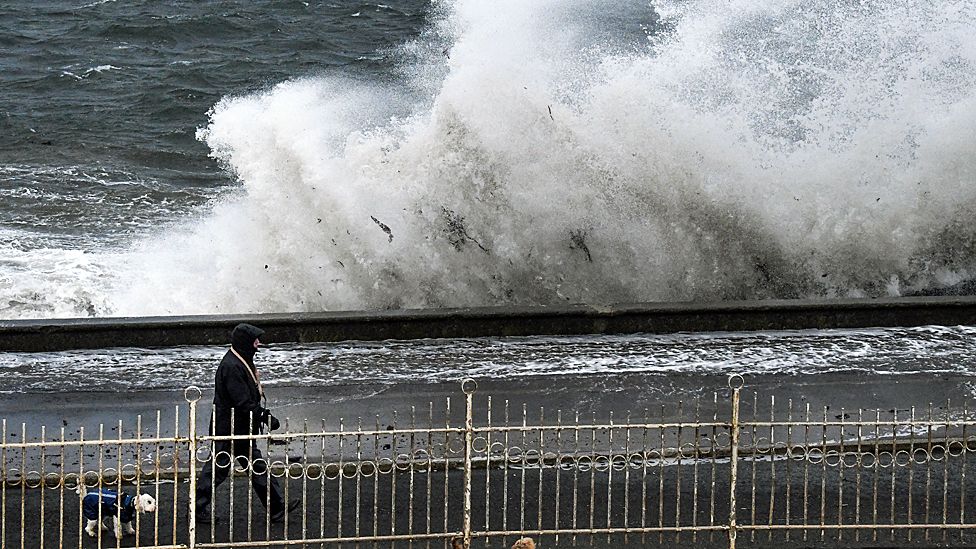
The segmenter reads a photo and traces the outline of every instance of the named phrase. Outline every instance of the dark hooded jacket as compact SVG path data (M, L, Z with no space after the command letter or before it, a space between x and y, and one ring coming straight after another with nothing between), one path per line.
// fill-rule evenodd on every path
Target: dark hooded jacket
M218 367L215 375L214 414L213 435L235 435L255 434L259 432L262 418L266 410L263 405L262 396L256 381L256 371L253 360L256 350L252 344L265 332L259 328L243 323L235 327L232 333L232 349L243 358L244 362L230 350L225 354ZM233 430L230 428L233 414Z

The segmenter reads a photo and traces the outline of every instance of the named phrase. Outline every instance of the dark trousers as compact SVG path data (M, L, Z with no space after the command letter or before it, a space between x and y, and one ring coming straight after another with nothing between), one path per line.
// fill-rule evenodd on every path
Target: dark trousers
M214 489L222 483L229 475L231 468L230 456L233 442L233 455L243 468L253 463L249 475L253 488L259 499L273 516L284 508L284 498L276 479L270 476L268 466L257 446L256 441L240 440L215 440L212 455L204 464L196 489L196 505L199 512L207 509L211 502Z

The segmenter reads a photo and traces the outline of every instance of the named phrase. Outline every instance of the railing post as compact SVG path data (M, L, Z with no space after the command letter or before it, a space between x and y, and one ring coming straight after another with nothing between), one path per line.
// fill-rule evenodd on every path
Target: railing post
M463 528L463 545L465 549L469 549L471 545L472 533L471 525L472 511L471 499L472 487L472 463L473 441L473 394L477 388L477 383L471 379L464 379L462 383L462 390L465 394L466 402L465 435L464 474Z
M728 531L730 549L735 549L737 533L736 506L736 495L739 437L740 432L739 419L739 412L740 390L745 382L741 375L735 374L729 377L728 383L732 393L732 404L730 434L730 486L729 499L730 503Z
M196 545L196 492L197 476L196 472L197 450L196 413L197 403L203 394L196 386L190 386L184 390L184 396L189 404L188 431L189 465L188 523L188 548L193 549Z

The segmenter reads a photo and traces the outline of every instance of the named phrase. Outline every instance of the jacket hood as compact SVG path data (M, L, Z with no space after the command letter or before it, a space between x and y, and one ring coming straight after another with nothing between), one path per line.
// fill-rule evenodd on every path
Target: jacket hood
M231 335L232 347L243 357L250 362L255 354L254 341L263 335L265 331L255 326L245 323L241 323L234 328Z

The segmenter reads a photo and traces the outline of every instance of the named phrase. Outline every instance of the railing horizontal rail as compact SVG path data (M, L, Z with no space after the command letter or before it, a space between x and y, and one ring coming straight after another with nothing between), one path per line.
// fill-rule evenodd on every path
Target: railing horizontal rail
M725 525L703 525L699 526L683 526L602 528L554 529L508 530L472 531L472 537L484 538L489 537L514 536L526 534L543 535L602 535L654 533L707 532L728 531L729 527Z
M301 545L319 543L343 543L397 541L403 541L412 540L417 541L441 539L449 539L462 536L463 532L449 532L445 533L418 533L406 535L392 535L336 537L308 538L285 540L267 540L211 543L198 543L194 546L201 548L222 547L246 547L276 545Z
M942 429L956 427L976 427L976 421L955 421L935 420L927 421L891 419L886 421L870 420L850 420L842 421L838 420L822 421L743 421L739 423L740 428L763 427L790 427L794 428L817 427L844 427L848 428L860 426L865 427L917 427L922 429L935 428ZM976 442L976 437L972 438Z
M762 524L742 524L738 526L739 530L767 531L774 530L889 530L967 530L976 528L975 524L945 523L923 523L901 524L897 523L857 524L845 524L827 523L825 524L774 524L770 525Z
M17 449L46 448L61 448L93 446L123 446L165 444L185 444L189 439L182 437L173 437L169 438L143 438L107 439L52 441L42 442L38 441L32 442L6 442L0 443L0 448L11 450Z
M581 430L586 430L663 429L690 428L698 427L703 428L720 428L727 429L731 428L731 423L727 422L661 422L659 423L598 423L594 424L588 423L567 423L560 426L548 425L507 426L489 427L477 427L473 428L473 433L538 432L569 432Z
M362 437L379 436L406 435L451 434L463 436L466 430L457 428L432 428L428 429L420 428L408 429L396 428L398 429L372 430L318 431L295 431L278 433L247 435L201 435L197 437L197 441L264 440L291 440L307 438L327 438L364 436Z

